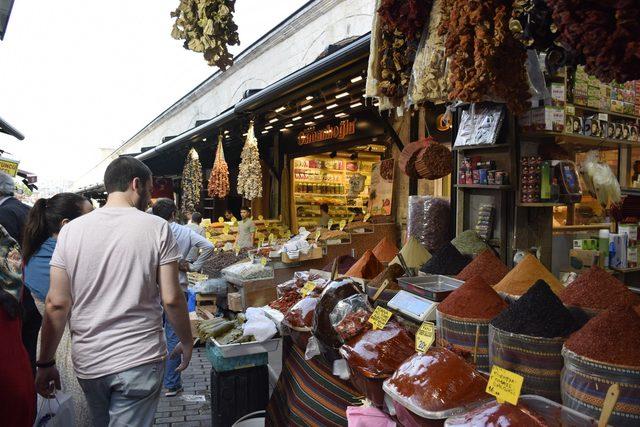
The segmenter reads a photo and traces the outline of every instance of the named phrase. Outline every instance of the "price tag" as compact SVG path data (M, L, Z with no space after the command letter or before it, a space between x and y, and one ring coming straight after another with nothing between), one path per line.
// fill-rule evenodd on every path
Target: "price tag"
M267 263L267 258L265 257L261 257L261 258L260 262L262 266L265 266Z
M320 231L319 229L315 231L315 242L317 243L319 238L321 235L321 229Z
M218 223L222 224L223 222L224 224L224 219L223 217L219 217L218 219Z
M368 213L364 215L363 222L365 222L370 218L371 214L369 213Z
M238 256L240 251L240 248L238 244L236 242L233 247L235 251L236 256Z
M372 324L374 329L383 329L391 317L392 316L392 312L380 306L377 306L374 311L368 320L368 322Z
M223 230L224 234L228 234L230 229L230 226L229 225L225 225L223 228Z
M276 238L274 234L272 233L270 233L268 237L268 240L270 244L275 244L276 240Z
M523 377L517 374L494 365L491 370L490 377L486 389L487 393L495 397L500 404L505 401L513 405L517 405L523 382Z
M374 214L380 211L380 207L378 206L376 206L372 208L372 211Z
M305 297L311 292L315 289L315 283L311 282L306 282L300 292L303 297Z
M345 228L346 224L346 220L342 219L344 220L341 220L339 224L339 228L341 231Z
M258 218L258 220L262 221L263 219L264 221L264 216L263 215L259 215Z
M291 231L288 229L287 229L284 234L284 236L287 240L291 238Z
M355 214L352 213L349 217L348 220L349 223L353 221L355 218Z
M264 237L260 237L259 242L259 247L262 247L264 243L265 240Z
M431 322L423 322L416 334L415 348L417 352L421 353L425 353L433 344L435 340L435 325Z

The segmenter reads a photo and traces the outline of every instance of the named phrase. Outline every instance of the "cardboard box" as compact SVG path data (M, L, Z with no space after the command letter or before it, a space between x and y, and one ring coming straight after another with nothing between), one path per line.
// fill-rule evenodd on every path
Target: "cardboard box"
M565 112L562 107L544 106L531 110L531 120L533 129L537 131L548 131L563 132L565 124Z
M308 260L319 259L323 257L322 249L321 247L317 247L310 250L307 255L300 254L299 258L290 258L286 252L282 253L282 263L294 263Z
M552 105L557 106L563 106L566 101L566 96L565 85L562 83L551 83L550 94L551 92L551 99Z
M612 112L623 113L624 109L624 105L623 101L612 99L611 104L611 110Z
M598 265L600 256L600 252L597 250L591 250L573 249L569 251L570 261L570 265L572 270L578 272L589 269L594 265Z

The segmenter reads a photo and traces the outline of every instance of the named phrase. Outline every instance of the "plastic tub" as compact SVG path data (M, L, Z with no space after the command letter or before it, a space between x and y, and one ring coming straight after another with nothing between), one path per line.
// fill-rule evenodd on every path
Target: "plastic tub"
M353 386L377 407L382 407L384 403L385 392L383 390L383 382L388 376L370 378L363 375L354 369L350 368L350 374L351 372L350 380Z
M439 275L424 275L426 276L406 277L402 277L398 278L398 283L401 288L402 289L433 301L439 302L445 299L448 295L461 286L465 282L447 276Z
M206 344L206 355L212 366L217 372L223 372L252 367L266 365L268 364L268 354L265 352L250 354L234 357L225 357L218 346L209 341Z
M278 349L280 338L275 338L260 342L253 342L233 344L223 345L219 344L213 337L211 340L215 346L219 349L223 357L227 358L275 351Z

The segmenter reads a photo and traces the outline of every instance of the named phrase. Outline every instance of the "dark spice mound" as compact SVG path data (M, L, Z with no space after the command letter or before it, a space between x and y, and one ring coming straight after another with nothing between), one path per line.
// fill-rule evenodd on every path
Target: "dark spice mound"
M579 355L598 361L612 364L638 367L640 364L640 317L630 305L626 307L614 307L600 314L592 319L582 328L570 336L565 343L565 347Z
M481 276L488 285L493 286L500 282L509 271L508 267L497 257L491 249L487 249L479 254L476 258L461 271L456 278L460 280L467 280L472 277L477 275Z
M338 263L338 274L345 274L357 261L355 258L348 255L342 255L337 257ZM333 261L323 267L323 270L331 272L333 265Z
M462 286L451 293L438 307L439 312L453 316L470 319L492 319L507 307L507 303L483 280L481 276L476 275L467 280Z
M587 271L583 273L573 282L560 292L560 297L564 304L598 310L605 310L611 307L615 306L636 305L640 304L640 297L631 291L620 281L599 267L594 265Z
M462 254L449 241L433 254L432 258L423 265L421 271L428 274L434 274L454 276L461 272L471 261L471 257Z
M507 332L540 337L550 338L567 336L577 328L576 322L573 316L554 293L546 282L539 279L527 292L494 319L491 323L494 327Z
M220 277L221 275L220 271L225 268L247 258L247 250L242 248L237 257L234 251L227 251L214 254L203 264L202 269L203 273L208 275L211 277Z

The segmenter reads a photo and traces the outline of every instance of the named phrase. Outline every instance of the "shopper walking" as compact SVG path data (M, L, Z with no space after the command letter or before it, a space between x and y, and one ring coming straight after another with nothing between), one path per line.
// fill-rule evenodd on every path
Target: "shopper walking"
M22 246L25 265L24 275L25 285L32 293L39 313L44 316L44 303L50 286L50 263L56 244L58 235L61 229L72 220L93 210L91 203L84 197L71 193L60 193L48 199L39 199L29 213L25 227ZM56 353L56 361L61 380L61 385L66 393L73 397L75 422L77 426L92 426L88 405L74 372L71 357L71 335L66 327Z
M15 185L13 178L4 172L0 172L0 223L6 230L9 236L19 243L22 243L24 225L30 209L27 205L21 202L14 197ZM23 343L29 356L32 373L35 374L35 366L37 342L38 334L41 326L42 318L36 307L31 293L25 289L23 293L21 301L22 309L22 329L21 334Z
M189 365L192 351L192 340L185 298L178 283L178 262L181 256L167 222L143 212L148 206L152 187L151 172L141 161L130 157L120 157L107 166L104 178L108 198L105 206L71 222L60 231L51 262L51 285L47 295L36 379L37 392L46 397L52 396L61 385L55 358L56 350L68 318L72 337L73 362L76 374L87 399L95 426L152 426L161 388L167 351L162 329L162 301L168 319L181 341L171 356L182 354L182 361L176 369L183 370Z
M206 238L206 233L205 228L201 226L202 220L202 215L198 212L194 212L191 216L191 222L185 226L190 229L197 234L201 236ZM198 259L199 254L199 250L197 247L193 247L189 253L187 257L187 261L192 262Z
M256 230L255 224L251 217L251 210L247 207L243 207L240 212L241 216L241 220L238 224L238 232L236 240L236 244L240 249L245 248L252 248L254 244L254 238Z
M188 282L186 272L193 271L199 271L206 260L210 257L213 252L214 247L207 239L196 233L191 228L175 223L177 208L173 200L166 198L161 198L156 201L152 209L153 214L167 221L175 238L181 255L180 268L180 285L187 298ZM167 390L165 395L169 397L174 396L183 391L180 372L176 370L179 361L170 358L167 362L164 377L164 385ZM178 343L178 337L171 324L165 321L165 332L169 353ZM201 251L195 262L190 263L187 258L189 254L194 249Z
M24 290L22 280L22 259L17 242L10 236L4 227L0 226L0 424L15 427L32 427L36 413L35 387L28 354L22 342L21 335L21 305L19 301Z

